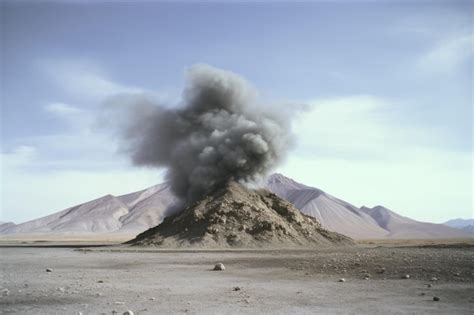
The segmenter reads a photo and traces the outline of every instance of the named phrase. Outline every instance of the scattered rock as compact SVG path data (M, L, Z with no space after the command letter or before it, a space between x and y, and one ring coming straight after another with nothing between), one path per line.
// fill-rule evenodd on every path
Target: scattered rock
M440 298L435 296L434 298L433 296L433 301L440 301Z
M345 278L341 278L337 281L340 282L345 282L346 281Z
M219 263L215 265L213 270L216 271L223 271L225 270L225 266L221 263Z
M54 270L51 268L46 268L46 272L50 273L51 272Z
M219 229L214 227L208 227L207 230L207 232L211 234L215 234L219 233Z

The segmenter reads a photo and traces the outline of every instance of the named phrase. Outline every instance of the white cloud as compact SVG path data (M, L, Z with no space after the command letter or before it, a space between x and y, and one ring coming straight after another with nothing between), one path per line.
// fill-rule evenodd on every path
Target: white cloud
M305 114L302 119L295 124L295 132L297 133L301 154L310 154L352 158L356 157L373 158L379 158L389 155L392 147L397 146L402 146L406 148L417 145L421 142L428 142L433 136L433 131L424 130L420 127L414 128L405 124L398 112L399 107L395 101L385 99L369 95L357 95L353 96L314 100L310 103L311 111Z
M29 145L19 145L15 147L9 152L0 154L0 170L2 170L2 174L5 166L8 165L15 167L27 164L31 162L37 156L38 152L36 147ZM2 176L2 180L6 179Z
M472 217L472 152L462 152L450 151L434 144L432 138L437 138L440 143L449 141L443 134L442 130L426 129L422 127L403 124L397 111L397 104L392 101L368 95L363 95L311 101L313 110L305 115L294 128L299 142L296 148L280 171L304 183L318 187L332 194L355 204L372 206L382 204L400 213L417 219L440 222L453 217Z
M419 66L424 70L432 72L447 72L455 70L472 57L474 52L474 43L472 34L464 34L448 38L441 41L420 57L419 62Z
M83 113L84 111L82 109L65 104L56 102L57 103L50 103L44 106L44 110L51 113L59 115L67 115Z
M80 60L72 60L60 61L43 60L39 63L41 69L46 73L48 77L64 91L73 96L89 100L100 101L109 96L122 93L144 93L143 89L120 84L115 82L111 79L96 65L90 61Z

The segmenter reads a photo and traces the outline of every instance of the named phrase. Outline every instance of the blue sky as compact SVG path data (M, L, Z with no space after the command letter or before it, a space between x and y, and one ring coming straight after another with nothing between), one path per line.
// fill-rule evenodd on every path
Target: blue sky
M137 169L131 166L125 157L116 152L114 140L98 126L96 118L102 104L114 95L144 93L163 102L176 103L180 96L186 69L196 63L205 63L241 74L259 89L262 99L305 102L311 107L294 125L298 144L278 171L306 184L315 186L359 206L381 204L402 214L421 220L439 222L456 217L473 217L472 194L472 90L473 34L472 2L443 1L325 2L303 3L247 3L81 2L51 2L1 1L1 221L21 222L54 212L108 193L119 194L141 189L162 181L163 170Z

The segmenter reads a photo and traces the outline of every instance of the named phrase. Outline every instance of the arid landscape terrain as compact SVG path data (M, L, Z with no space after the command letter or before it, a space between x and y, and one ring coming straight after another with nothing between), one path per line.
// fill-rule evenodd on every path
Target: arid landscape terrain
M0 309L2 314L121 314L129 310L137 314L194 314L225 313L229 314L355 313L395 314L399 313L454 314L472 314L474 309L474 242L469 239L431 242L405 241L390 243L379 241L364 242L355 246L306 250L173 250L119 246L74 248L53 247L47 242L0 248L2 260ZM214 264L221 262L225 265L225 271L213 271ZM71 246L62 242L61 246Z
M267 180L266 190L252 190L236 183L225 185L174 215L165 216L166 207L174 198L165 183L146 190L119 197L108 196L64 210L53 215L17 225L7 225L0 238L1 272L1 314L132 314L174 314L179 313L202 314L269 314L356 313L395 314L399 313L454 314L472 314L474 310L474 240L467 232L444 225L419 222L399 215L383 207L359 208L314 188L303 185L279 174L274 174ZM225 271L213 271L214 265L224 263ZM353 239L343 236L341 232L351 235Z
M474 314L474 241L472 109L472 71L474 63L473 1L459 0L401 1L220 1L192 0L170 1L66 1L0 0L0 258L0 315L270 314Z

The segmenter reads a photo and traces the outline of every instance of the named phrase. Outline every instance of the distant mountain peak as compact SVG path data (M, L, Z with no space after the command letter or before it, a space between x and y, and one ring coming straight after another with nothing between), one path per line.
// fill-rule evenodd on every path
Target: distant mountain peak
M288 188L299 189L308 189L308 188L319 191L319 189L307 186L294 180L279 173L274 173L269 176L266 181L266 185L267 187L276 186L280 186L281 185Z

